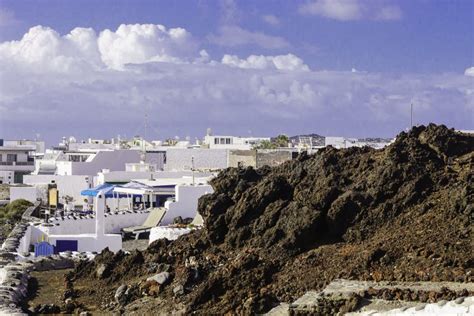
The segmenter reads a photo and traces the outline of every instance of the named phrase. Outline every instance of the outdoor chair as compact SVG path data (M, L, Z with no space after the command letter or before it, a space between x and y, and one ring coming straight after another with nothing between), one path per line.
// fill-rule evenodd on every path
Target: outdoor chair
M147 218L141 226L135 226L123 228L121 231L123 238L129 235L135 235L135 239L139 239L140 234L148 232L154 227L158 226L166 213L166 209L163 207L159 208L155 208L151 210Z
M203 217L198 213L196 213L196 215L193 220L190 224L190 225L197 226L203 226L204 224Z

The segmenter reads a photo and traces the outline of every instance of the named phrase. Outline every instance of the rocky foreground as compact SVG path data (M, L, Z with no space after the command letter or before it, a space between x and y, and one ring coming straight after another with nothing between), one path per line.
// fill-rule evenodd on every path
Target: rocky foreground
M155 241L145 252L134 251L130 254L103 252L94 261L81 263L67 278L65 296L85 308L101 311L113 310L141 314L151 312L195 312L199 314L250 314L266 312L282 302L292 302L306 292L321 290L334 279L377 281L435 281L474 282L474 263L472 237L474 206L474 136L456 132L443 126L414 127L409 133L401 133L394 143L382 150L355 148L340 150L328 147L311 156L302 155L297 159L273 168L251 169L227 169L211 182L216 192L200 199L199 210L205 221L205 228L182 237L171 243L164 240ZM426 295L425 301L436 301L436 296Z

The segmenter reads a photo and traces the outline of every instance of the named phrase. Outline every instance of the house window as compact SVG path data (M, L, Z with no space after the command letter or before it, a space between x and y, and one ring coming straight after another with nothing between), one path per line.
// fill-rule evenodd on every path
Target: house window
M230 138L226 138L226 144L231 144L231 139Z
M220 144L225 144L225 138L220 138Z
M16 162L17 160L17 154L7 154L7 162Z
M214 144L219 144L219 139L217 138L214 139Z

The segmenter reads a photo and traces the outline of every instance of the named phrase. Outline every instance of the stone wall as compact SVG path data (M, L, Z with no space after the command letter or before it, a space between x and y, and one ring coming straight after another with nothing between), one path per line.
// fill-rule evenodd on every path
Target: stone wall
M266 165L271 166L276 166L281 164L284 162L292 159L292 152L290 151L274 150L258 150L256 157L256 167L258 168L262 167Z
M203 149L171 148L167 150L166 158L165 171L170 171L175 170L179 171L184 170L191 170L192 166L192 159L194 156L194 165L195 169L207 170L211 169L211 170L227 168L228 162L228 150L222 149Z
M257 156L257 151L255 150L230 150L229 155L229 161L228 166L231 167L246 167L250 166L255 168L257 164L256 162Z

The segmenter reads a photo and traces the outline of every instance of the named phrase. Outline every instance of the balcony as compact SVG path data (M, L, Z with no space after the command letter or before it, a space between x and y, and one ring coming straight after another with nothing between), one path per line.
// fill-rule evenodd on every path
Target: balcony
M0 162L0 166L34 166L34 162L32 161L17 162L13 161L14 162Z

